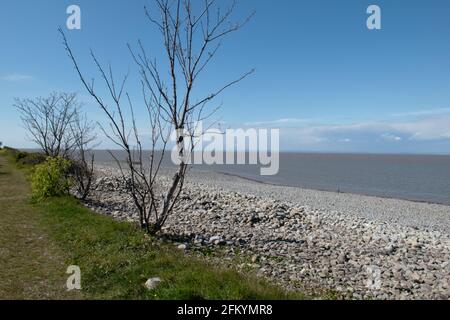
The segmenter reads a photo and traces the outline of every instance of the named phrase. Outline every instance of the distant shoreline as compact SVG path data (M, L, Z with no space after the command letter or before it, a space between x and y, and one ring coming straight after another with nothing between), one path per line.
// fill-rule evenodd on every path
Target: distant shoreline
M368 193L362 193L353 192L332 190L330 189L312 188L297 186L290 185L279 183L266 182L252 178L247 177L237 174L227 172L210 170L216 173L227 176L239 178L245 180L252 182L270 186L281 187L295 188L313 191L328 192L339 194L360 195L370 197L388 199L397 200L401 200L419 203L428 204L433 204L447 206L450 208L450 204L442 202L436 201L435 202L431 201L417 199L404 197L398 197L383 195L376 195Z
M333 193L337 195L341 194L361 196L377 198L406 201L423 204L438 205L445 206L450 208L450 203L448 203L437 201L424 200L410 197L395 196L391 196L367 192L359 192L345 191L333 189L329 189L316 187L309 187L296 185L292 185L284 183L279 183L267 181L263 181L258 179L235 173L228 172L214 169L207 169L191 167L188 172L211 173L218 174L223 176L241 179L250 182L263 185L275 187L279 187L292 188L302 190L325 192ZM111 161L103 162L104 161L96 163L99 165L107 165L105 166L115 165L115 161ZM449 197L450 199L450 192Z
M313 155L338 155L361 156L417 156L446 157L450 157L450 153L412 153L414 152L406 153L389 153L383 152L377 153L379 152L345 152L311 151L280 151L279 154L290 154ZM122 150L116 149L97 149L93 151L100 152L106 152L104 153L113 152L122 152ZM17 150L31 152L40 152L40 149L30 148L16 148ZM143 149L143 152L149 152L150 150ZM157 152L161 152L161 150L154 150Z

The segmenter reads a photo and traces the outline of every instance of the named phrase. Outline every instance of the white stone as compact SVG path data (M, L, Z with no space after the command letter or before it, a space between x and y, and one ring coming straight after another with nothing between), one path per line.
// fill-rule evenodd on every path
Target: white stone
M148 279L145 283L145 287L149 290L153 290L160 284L162 280L158 277Z
M214 243L214 242L222 240L221 239L221 237L219 236L214 236L210 238L209 241L210 243Z

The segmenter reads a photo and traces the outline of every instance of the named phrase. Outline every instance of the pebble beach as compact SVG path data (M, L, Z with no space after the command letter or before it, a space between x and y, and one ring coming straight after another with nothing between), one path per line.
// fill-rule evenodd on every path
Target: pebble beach
M269 185L215 172L191 170L188 174L186 186L173 214L164 227L163 234L178 236L180 240L173 244L180 250L185 250L187 254L194 248L218 248L226 254L221 258L225 261L232 261L237 255L250 257L243 267L253 269L257 274L289 289L327 290L340 299L450 299L450 206L352 194L338 193ZM108 215L120 220L137 221L137 213L117 169L112 165L97 164L94 192L85 205L101 214ZM167 183L171 176L163 173L162 184Z

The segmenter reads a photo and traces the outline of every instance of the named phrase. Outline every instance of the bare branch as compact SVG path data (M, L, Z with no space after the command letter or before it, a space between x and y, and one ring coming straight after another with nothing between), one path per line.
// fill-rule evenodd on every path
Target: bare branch
M38 145L47 156L55 157L60 156L64 157L68 156L74 145L74 137L70 134L69 129L73 122L77 112L81 105L76 101L76 94L72 93L58 93L54 92L47 97L43 97L32 99L15 99L14 107L20 112L22 122L27 131L29 139Z
M155 0L153 9L145 8L145 15L150 24L160 33L162 45L161 49L166 60L160 65L148 55L140 39L135 50L128 44L131 57L137 67L140 79L142 95L142 103L135 103L125 89L127 75L118 87L111 67L104 68L95 55L91 52L92 59L109 94L108 101L112 101L112 108L95 92L94 81L88 83L83 75L65 36L64 32L60 30L65 48L85 88L105 114L109 123L108 131L100 126L106 137L126 153L126 161L125 165L114 156L124 180L129 187L129 191L138 211L141 226L151 233L159 232L174 209L183 188L188 167L187 160L194 150L195 122L206 120L214 114L221 106L207 110L210 102L227 89L245 79L255 71L251 70L235 80L227 83L204 98L197 91L196 84L221 47L224 37L237 31L251 20L253 13L241 22L230 23L236 3L232 2L228 9L221 11L217 0L204 0L193 5L191 0ZM160 180L160 173L172 129L175 129L175 142L180 161L171 182L165 183ZM149 117L144 131L150 133L150 138L145 141L138 127L137 110L140 106ZM129 112L125 112L121 97L125 94ZM150 144L149 157L144 156L144 143ZM157 196L161 189L165 190L162 197ZM161 71L161 65L167 68Z

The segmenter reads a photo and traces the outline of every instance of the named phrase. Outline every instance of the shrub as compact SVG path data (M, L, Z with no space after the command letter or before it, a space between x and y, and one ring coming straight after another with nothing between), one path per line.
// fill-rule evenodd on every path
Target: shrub
M32 195L34 199L44 199L49 197L60 196L69 194L71 183L68 173L71 164L69 160L59 157L54 158L48 157L45 162L42 163L35 166L31 179L32 191Z
M15 155L16 163L27 166L29 165L32 166L45 162L47 158L44 154L40 153L35 153L17 152Z
M43 163L47 159L46 155L41 152L33 152L31 153L22 151L5 146L3 149L10 155L17 164L25 166L32 166Z
M72 178L77 195L81 200L85 200L89 196L94 178L94 157L92 156L90 163L84 158L80 159L82 160L71 159L71 165L69 169L69 173Z
M15 154L15 161L18 162L23 159L28 155L24 152L17 151Z

